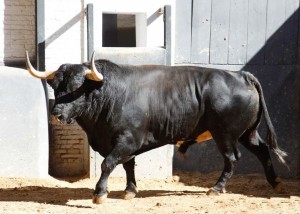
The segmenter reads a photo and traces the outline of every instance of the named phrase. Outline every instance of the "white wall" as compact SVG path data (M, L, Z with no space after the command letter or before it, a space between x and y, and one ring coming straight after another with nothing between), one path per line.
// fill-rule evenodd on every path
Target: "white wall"
M45 1L45 13L46 63L46 70L57 69L58 66L64 63L80 63L86 61L86 30L87 26L86 22L85 11L86 6L89 2L94 4L94 13L95 49L102 46L102 12L113 13L129 13L134 14L145 13L148 19L155 17L154 21L148 25L146 34L139 33L146 36L145 46L163 46L164 41L163 22L163 15L157 16L156 11L161 7L168 4L172 6L174 14L175 12L175 0L154 0L150 1L146 0L85 0L53 0L49 1ZM31 58L35 57L35 0L2 0L0 3L0 64L18 62L16 63L24 62L24 49L28 50ZM175 15L173 17L173 24L175 25Z
M96 29L95 36L97 39L96 44L99 45L102 43L102 34L101 30L102 26L102 13L128 13L133 14L142 13L146 13L148 19L149 18L156 13L155 12L165 5L175 5L175 2L171 0L154 0L150 1L144 0L126 0L128 1L120 0L113 0L109 1L103 0L97 0L93 1L91 0L88 2L94 3L95 10L94 10L96 22L94 23L100 28ZM147 42L146 46L163 46L164 41L163 16L161 15L147 27ZM175 10L175 6L173 7Z
M46 69L49 70L55 69L60 65L64 63L79 63L87 61L86 31L87 25L84 11L88 3L94 3L94 39L95 49L102 47L102 13L127 13L131 14L146 13L147 18L151 17L159 8L168 4L173 6L175 1L169 0L157 0L151 1L143 0L113 0L109 1L105 0L54 0L45 2L45 12L46 16L45 20L46 32ZM164 40L163 16L161 15L147 27L146 46L163 46ZM174 27L175 25L175 21L173 21Z
M85 36L84 27L85 23L84 12L85 5L83 0L52 0L50 1L45 1L45 36L46 40L45 42L46 48L45 53L46 69L48 70L57 69L59 65L66 63L80 63L84 61L85 51Z

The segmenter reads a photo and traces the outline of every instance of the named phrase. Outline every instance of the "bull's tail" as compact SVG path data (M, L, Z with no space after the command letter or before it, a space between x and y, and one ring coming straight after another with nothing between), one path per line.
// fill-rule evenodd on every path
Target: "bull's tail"
M277 138L274 127L272 123L268 112L263 93L262 88L259 82L254 76L249 73L248 74L248 81L252 82L254 84L259 95L260 105L262 109L264 117L266 122L267 128L267 140L266 138L267 144L271 150L276 156L279 161L286 166L287 166L284 158L285 157L287 156L287 153L281 149L278 145L277 140Z

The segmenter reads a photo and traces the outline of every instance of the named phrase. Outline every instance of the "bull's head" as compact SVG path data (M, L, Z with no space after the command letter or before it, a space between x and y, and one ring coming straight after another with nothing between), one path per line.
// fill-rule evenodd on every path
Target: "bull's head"
M29 72L34 77L47 80L50 86L54 89L55 99L55 104L52 110L52 115L57 118L60 122L65 123L71 123L76 117L80 116L87 107L87 96L86 83L86 79L94 81L101 82L103 79L102 73L98 72L94 61L94 53L93 53L90 64L90 68L83 64L65 64L60 66L58 70L54 71L47 71L43 72L35 70L30 61L26 50L26 65Z

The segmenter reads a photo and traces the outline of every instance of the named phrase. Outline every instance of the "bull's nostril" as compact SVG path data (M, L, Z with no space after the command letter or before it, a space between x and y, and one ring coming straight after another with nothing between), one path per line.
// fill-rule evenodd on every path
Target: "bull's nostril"
M52 124L62 123L63 117L61 114L52 114L50 118Z
M62 115L60 114L55 116L58 121L61 121L62 119Z

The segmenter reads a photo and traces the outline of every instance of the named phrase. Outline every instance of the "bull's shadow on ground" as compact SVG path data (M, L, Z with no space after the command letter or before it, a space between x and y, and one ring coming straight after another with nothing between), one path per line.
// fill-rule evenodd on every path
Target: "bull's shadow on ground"
M255 174L233 174L232 178L228 182L226 188L226 194L238 194L250 197L272 198L276 197L280 198L284 198L292 196L300 196L300 179L281 179L284 187L285 193L280 194L275 192L271 185L267 181L264 174L260 173ZM214 186L219 177L222 172L205 173L181 171L182 170L175 170L174 174L179 177L179 182L183 183L188 186L194 186L206 188L208 189ZM224 194L223 192L219 194Z
M196 191L184 190L180 191L164 190L142 190L141 192L140 190L136 196L136 198L140 198L157 197L161 197L176 196L195 195L204 195L207 193L204 191L200 191L194 190ZM109 194L108 198L118 199L122 199L123 198L124 192L122 191L113 191ZM132 200L134 200L133 198Z
M82 208L91 208L91 205L70 205L68 202L72 200L91 200L93 192L93 189L88 188L68 187L54 187L32 186L24 186L24 187L0 189L0 201L19 202L32 202L75 207ZM206 192L215 182L218 179L219 173L201 174L202 173L189 172L175 171L176 178L177 180L167 184L167 185L174 185L174 190L171 190L172 187L168 186L168 189L164 190L160 187L155 188L155 184L148 190L140 190L136 197L137 198L187 196L211 197L206 195ZM270 186L265 180L264 175L260 174L250 174L246 175L235 175L228 184L227 189L229 193L224 194L239 194L243 196L253 197L270 198L278 197L281 198L288 198L291 196L296 196L300 197L300 180L284 180L285 186L289 194L276 194ZM108 196L108 198L118 200L123 200L123 190L118 191L111 191ZM191 189L191 186L196 186L195 190ZM141 179L138 183L144 182ZM181 185L179 189L177 185Z
M55 205L60 205L75 206L67 204L69 200L81 200L92 199L93 190L88 188L80 188L52 187L30 186L26 186L24 187L4 189L0 189L0 201L17 202L30 202L43 203ZM91 208L88 206L77 206L83 208Z
M70 205L67 203L71 200L92 200L93 190L88 188L81 188L51 187L29 186L24 186L26 187L3 189L0 190L0 201L13 202L28 202L43 203L47 204L68 206L82 208L92 208L88 205ZM205 191L175 191L153 190L147 190L138 192L137 198L158 197L176 196L193 195L198 195L205 194ZM122 200L124 193L123 191L111 191L107 197L111 199Z

